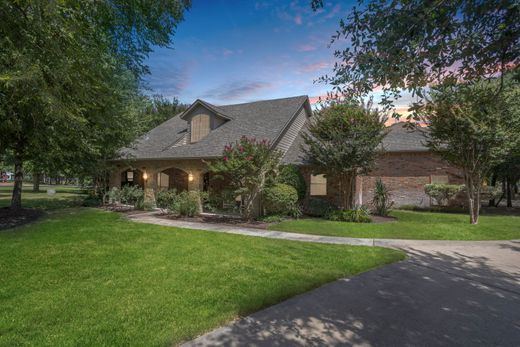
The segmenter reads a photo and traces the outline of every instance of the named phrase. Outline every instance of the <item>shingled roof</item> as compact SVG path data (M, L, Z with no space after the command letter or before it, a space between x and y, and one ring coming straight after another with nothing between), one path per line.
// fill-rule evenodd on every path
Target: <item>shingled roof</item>
M244 135L260 139L266 139L274 143L278 140L286 126L303 106L310 108L307 95L287 98L261 101L239 104L215 106L201 100L197 100L216 110L230 120L212 131L198 142L184 145L175 145L188 133L188 123L183 118L183 114L173 117L152 130L137 140L131 148L125 148L120 151L120 159L126 158L139 159L175 159L214 158L220 156L225 145L235 141Z
M405 126L406 122L400 122L392 125L387 128L388 132L382 142L382 146L385 152L426 152L430 149L426 146L427 134L427 130L421 127L421 131L417 130L411 130ZM304 144L303 138L300 133L286 153L283 159L284 163L300 165L305 164L304 154L301 148Z

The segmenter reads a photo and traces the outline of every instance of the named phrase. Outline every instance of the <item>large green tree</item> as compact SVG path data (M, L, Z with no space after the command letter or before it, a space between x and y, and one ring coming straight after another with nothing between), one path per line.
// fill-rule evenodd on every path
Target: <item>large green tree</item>
M482 82L437 86L431 91L424 109L420 113L421 119L428 124L429 137L428 145L444 159L455 166L463 171L471 224L478 224L481 203L480 199L483 183L497 165L504 163L513 152L520 141L520 112L518 100L520 100L520 89L518 83L510 78L506 77L502 93L497 95L496 91L497 85L502 82L486 83Z
M334 55L338 60L331 75L322 76L321 80L333 85L333 93L352 97L368 95L377 87L382 88L384 105L391 107L395 98L399 97L404 90L411 92L420 98L431 85L452 84L456 81L472 81L500 76L520 63L520 2L516 0L493 0L481 1L465 0L435 1L419 0L360 0L358 6L353 8L340 23L337 32L332 37L331 43L336 49ZM324 0L312 0L311 4L315 10L323 6ZM421 106L420 102L411 109Z
M307 128L308 132L303 133L305 144L302 148L315 174L325 174L326 177L331 178L338 182L342 199L341 208L350 209L354 206L355 184L357 175L370 169L381 150L381 142L385 135L385 125L386 117L376 110L371 109L370 105L366 106L354 104L332 104L331 106L323 108L312 118Z
M144 61L154 46L164 46L170 44L176 27L183 17L183 12L189 5L189 1L178 0L150 1L137 2L128 0L104 1L67 0L63 1L20 0L0 2L0 134L0 151L10 151L14 157L15 183L11 207L17 209L21 207L21 190L24 161L36 161L45 152L46 159L42 162L54 161L64 165L96 163L105 158L135 135L138 113L133 110L138 93L140 78L148 71Z

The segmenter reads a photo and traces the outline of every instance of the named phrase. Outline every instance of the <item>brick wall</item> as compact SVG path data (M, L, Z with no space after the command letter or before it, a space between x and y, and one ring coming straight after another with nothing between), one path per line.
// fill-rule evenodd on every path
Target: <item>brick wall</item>
M424 192L424 185L432 182L432 179L441 179L447 176L448 183L453 184L463 184L463 179L459 170L451 166L435 154L428 152L402 153L386 153L379 158L376 162L373 170L364 176L359 176L356 183L356 201L358 204L369 205L373 197L374 186L377 178L381 178L388 187L391 192L391 198L395 202L395 206L410 204L421 206L430 206L430 199ZM340 201L339 196L338 185L333 180L327 179L327 196L321 197L336 204ZM301 169L307 184L307 199L309 196L310 176L311 172L310 168L306 167L302 167Z

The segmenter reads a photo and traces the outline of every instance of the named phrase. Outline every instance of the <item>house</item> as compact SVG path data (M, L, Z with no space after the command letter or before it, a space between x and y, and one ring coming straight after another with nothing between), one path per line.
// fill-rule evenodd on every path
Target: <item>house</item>
M168 120L138 139L133 147L121 149L119 158L113 161L116 168L110 176L110 187L136 184L144 188L146 200L153 201L155 192L165 189L211 191L217 190L225 183L212 177L207 168L207 162L220 157L225 145L234 142L242 136L269 140L272 145L283 153L283 163L299 166L307 183L307 197L319 197L333 202L340 201L336 182L321 175L312 175L309 167L305 163L301 149L303 142L301 133L312 114L308 96L298 96L287 98L230 105L216 106L202 100L197 100L183 113ZM425 148L423 135L417 131L411 132L404 128L402 122L391 126L382 144L386 152L378 159L374 170L367 176L358 177L356 184L356 200L359 205L371 202L375 179L380 176L389 187L396 205L410 204L428 206L431 200L424 194L424 185L431 182L460 182L460 173Z

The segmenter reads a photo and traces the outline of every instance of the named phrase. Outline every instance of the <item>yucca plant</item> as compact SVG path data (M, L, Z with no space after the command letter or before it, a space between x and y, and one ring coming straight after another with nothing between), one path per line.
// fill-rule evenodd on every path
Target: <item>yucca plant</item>
M394 202L390 200L390 192L387 186L383 182L379 177L375 183L374 195L373 198L372 203L374 207L375 214L382 216L387 216L391 207L392 207Z

